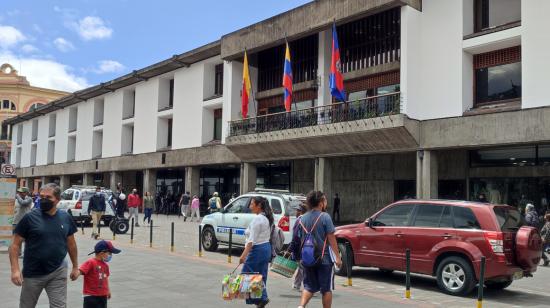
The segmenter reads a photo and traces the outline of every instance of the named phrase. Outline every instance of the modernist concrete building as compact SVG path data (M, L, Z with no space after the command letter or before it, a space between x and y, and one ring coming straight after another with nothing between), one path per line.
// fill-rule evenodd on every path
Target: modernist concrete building
M325 191L331 199L338 192L342 201L342 219L361 220L386 204L405 197L473 199L484 193L490 201L517 204L529 199L539 206L545 206L550 189L550 101L546 92L550 67L550 33L541 29L550 29L550 1L540 0L318 0L223 36L219 40L116 79L75 93L5 122L12 127L15 150L11 154L20 178L59 182L64 187L74 184L100 184L113 187L119 181L128 189L132 187L175 196L184 189L200 195L203 200L214 191L221 192L225 202L232 193L241 193L257 187L280 188L303 193L315 188ZM328 85L333 21L337 24L348 103L336 103L331 96ZM290 44L294 77L294 101L291 112L283 112L282 79L285 35ZM256 103L249 107L251 117L243 120L240 115L243 51L247 49Z
M65 92L55 90L36 87L30 85L25 76L20 76L13 66L7 63L0 65L0 122L19 114L27 112L37 107L45 104L53 100L69 94ZM11 154L11 141L9 127L6 125L1 127L0 136L0 162L3 163L9 162Z

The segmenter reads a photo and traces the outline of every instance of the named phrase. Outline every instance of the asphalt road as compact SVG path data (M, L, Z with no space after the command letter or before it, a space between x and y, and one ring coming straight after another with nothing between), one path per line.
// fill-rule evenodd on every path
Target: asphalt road
M134 243L130 245L130 234L118 235L113 243L123 249L123 254L114 257L111 266L111 286L113 297L110 302L110 307L170 307L214 307L219 304L228 307L244 307L243 301L222 301L221 296L221 277L235 268L239 251L235 251L232 264L227 263L227 249L222 247L218 252L205 252L202 258L198 258L198 223L184 222L176 217L154 216L155 221L153 229L153 248L149 247L149 227L135 227ZM433 307L476 307L476 294L466 297L455 297L443 294L438 289L434 278L430 277L412 275L412 300L404 299L404 284L405 278L403 273L384 274L375 269L365 268L355 268L353 272L353 287L343 287L347 280L337 276L333 307L393 307L400 306ZM508 289L498 292L485 291L484 307L548 307L550 303L550 268L540 267L533 277L515 281ZM291 289L291 281L272 272L269 276L268 287L271 300L270 307L297 307L299 300L299 294ZM18 307L19 288L10 283L8 254L0 254L0 296L2 300L0 307ZM84 261L95 242L89 238L90 229L85 227L85 234L77 233L80 261ZM82 279L77 282L69 282L68 293L69 307L82 307L81 291ZM175 252L170 252L170 224L173 220L175 224ZM37 307L47 307L47 297L43 294ZM320 307L320 297L316 296L309 307ZM112 240L112 234L103 229L101 234L104 238Z

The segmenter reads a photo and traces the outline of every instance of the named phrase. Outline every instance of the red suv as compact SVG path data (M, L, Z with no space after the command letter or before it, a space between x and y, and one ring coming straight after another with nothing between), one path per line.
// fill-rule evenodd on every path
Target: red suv
M452 295L467 295L475 286L479 278L481 257L486 256L485 284L488 288L501 289L508 287L514 279L532 276L536 270L541 257L542 247L541 237L535 228L524 226L523 218L517 209L509 206L460 201L434 200L405 200L389 205L372 216L363 223L338 227L336 234L343 260L351 253L352 265L367 267L376 267L385 272L405 271L405 251L410 248L410 258L411 272L435 276L440 290ZM345 262L336 274L346 275L350 268Z

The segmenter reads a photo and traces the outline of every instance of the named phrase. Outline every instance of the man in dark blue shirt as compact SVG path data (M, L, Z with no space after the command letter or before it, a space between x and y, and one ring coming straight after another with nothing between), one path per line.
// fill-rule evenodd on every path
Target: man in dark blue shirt
M20 308L35 307L41 292L45 289L50 301L50 307L66 307L67 287L67 265L65 258L68 252L71 260L72 266L70 278L75 281L79 276L76 241L73 234L77 232L76 226L70 215L65 212L56 210L56 206L60 198L60 188L55 184L51 183L43 186L40 191L41 201L40 210L35 210L25 215L16 227L13 241L10 249L11 279L14 284L22 287L20 298ZM23 272L19 266L18 253L24 240L26 244L23 262Z

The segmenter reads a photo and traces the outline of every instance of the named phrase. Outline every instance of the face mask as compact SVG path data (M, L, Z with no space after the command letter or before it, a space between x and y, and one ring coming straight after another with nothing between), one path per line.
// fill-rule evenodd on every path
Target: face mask
M112 258L112 255L110 254L102 260L105 262L110 262Z
M95 195L99 197L100 196L100 192L95 192Z
M45 199L41 199L40 204L40 209L44 212L49 212L54 206L53 202L51 200L44 198Z

